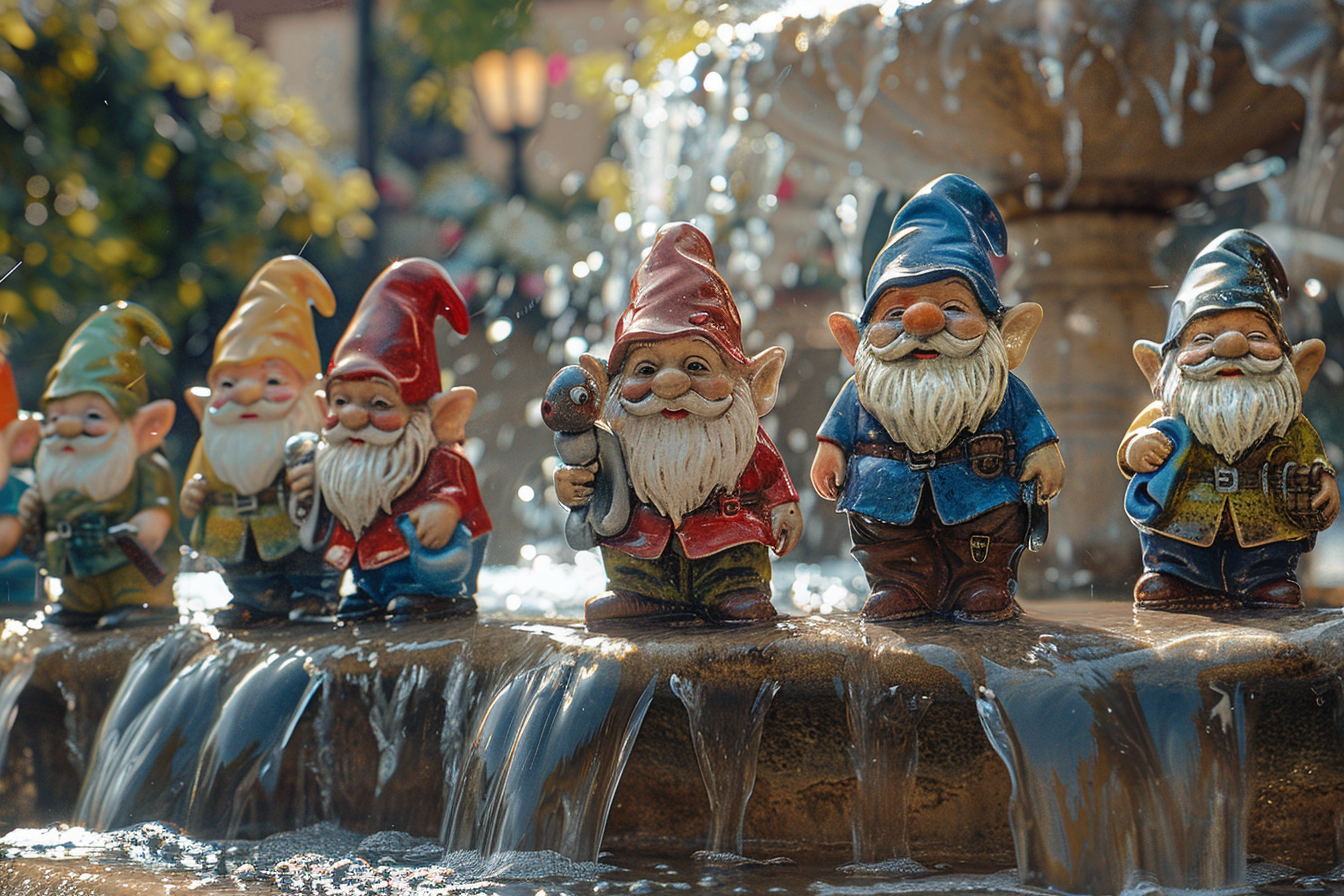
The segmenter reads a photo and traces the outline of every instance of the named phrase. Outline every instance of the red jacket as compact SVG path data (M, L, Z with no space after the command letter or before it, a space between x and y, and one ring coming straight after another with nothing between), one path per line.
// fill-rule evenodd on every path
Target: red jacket
M741 544L758 543L771 547L776 545L771 523L771 512L775 507L799 500L780 455L768 437L758 427L756 449L732 492L718 490L698 509L685 516L675 532L687 557L699 559ZM602 540L602 544L641 559L654 559L661 555L673 532L670 519L647 504L637 503L629 527L620 535Z
M394 500L391 514L380 512L359 540L337 520L325 557L326 561L339 569L346 569L355 559L360 569L375 569L409 556L410 548L395 522L399 516L432 501L453 502L461 512L461 522L467 525L473 537L490 532L492 524L481 500L473 470L466 458L449 446L440 444L430 455L419 477L413 486Z

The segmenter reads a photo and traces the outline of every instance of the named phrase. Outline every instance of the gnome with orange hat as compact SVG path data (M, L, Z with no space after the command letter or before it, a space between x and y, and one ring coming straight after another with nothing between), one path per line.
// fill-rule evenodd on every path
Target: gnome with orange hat
M20 549L23 527L18 515L19 501L31 483L12 472L11 463L26 461L36 449L40 436L40 426L36 419L20 412L13 372L7 358L0 354L0 480L4 483L0 488L0 602L33 601L35 592L36 566Z
M802 534L798 497L776 448L758 425L774 404L786 352L776 345L750 358L743 351L740 316L730 291L717 271L708 237L687 222L664 225L632 281L630 305L619 319L607 364L585 355L581 365L593 376L604 399L602 417L621 442L630 484L637 500L625 531L599 539L610 590L588 602L584 615L591 626L617 619L690 616L721 623L772 618L769 548L786 555ZM553 475L560 502L574 509L593 500L594 469L562 464Z
M322 561L321 554L301 549L299 530L287 512L284 479L286 441L295 433L318 430L326 412L321 393L321 365L309 305L328 318L336 309L331 287L313 265L298 256L282 256L261 266L243 291L235 311L217 337L206 389L187 391L187 401L201 423L201 436L191 460L179 502L184 516L196 519L191 532L191 546L221 562L233 597L229 606L215 615L216 624L234 627L288 618L293 609L321 612L336 590L339 576Z
M50 373L42 399L42 441L35 461L36 485L20 501L20 515L35 542L43 546L41 561L50 575L59 577L63 592L48 621L71 627L111 627L134 618L169 617L173 611L172 579L180 560L174 477L164 456L157 452L175 419L175 404L170 400L150 401L140 347L146 342L165 355L172 344L161 322L143 306L121 302L101 308L71 335Z
M434 320L443 315L460 335L468 331L468 312L463 298L443 267L428 259L414 258L393 263L370 285L330 360L327 390L328 412L314 463L291 466L288 479L300 503L317 494L337 521L325 557L337 570L352 569L357 591L341 599L337 618L353 620L389 613L394 619L431 618L473 611L477 578L491 522L482 503L472 466L459 450L477 394L470 386L443 390L434 336Z

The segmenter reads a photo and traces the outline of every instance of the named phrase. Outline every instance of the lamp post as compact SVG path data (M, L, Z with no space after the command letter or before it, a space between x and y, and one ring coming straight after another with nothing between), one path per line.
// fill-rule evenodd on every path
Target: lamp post
M545 59L537 50L524 47L507 54L498 50L490 50L480 55L473 63L473 81L485 121L491 129L511 142L513 150L511 169L511 195L520 196L525 194L522 151L524 138L540 123L544 110L546 87Z

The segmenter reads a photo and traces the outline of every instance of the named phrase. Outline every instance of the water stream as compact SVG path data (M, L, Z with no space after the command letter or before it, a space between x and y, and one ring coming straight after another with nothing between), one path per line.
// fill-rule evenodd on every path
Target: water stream
M13 664L0 682L0 771L3 771L11 732L17 716L19 696L30 680L34 670L34 657L27 653L20 653L15 658Z

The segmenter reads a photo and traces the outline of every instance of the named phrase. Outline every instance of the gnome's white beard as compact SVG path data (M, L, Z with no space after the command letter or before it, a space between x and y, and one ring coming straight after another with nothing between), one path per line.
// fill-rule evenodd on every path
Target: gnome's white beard
M703 505L716 488L734 489L755 450L758 421L750 389L746 382L738 382L727 401L710 402L692 391L668 402L651 394L637 404L620 398L621 377L613 378L603 416L621 441L630 481L637 497L669 518L674 528L679 527L685 515ZM664 418L661 410L690 410L685 419Z
M202 421L202 436L204 453L216 475L243 495L257 494L269 487L283 469L285 442L296 432L319 431L323 421L321 407L315 395L306 392L283 404L262 400L245 406L231 401L220 408L208 410ZM257 413L257 419L240 420L242 413Z
M1281 436L1301 412L1301 389L1295 370L1285 355L1276 360L1267 362L1248 355L1234 360L1212 357L1194 367L1183 367L1175 363L1173 352L1164 368L1162 378L1162 401L1165 414L1184 417L1194 438L1231 462L1270 433ZM1219 377L1217 371L1234 367L1242 371L1242 376Z
M48 503L63 491L74 490L97 502L106 501L120 494L130 483L139 454L132 427L121 421L113 431L98 437L83 435L67 438L54 435L43 439L34 463L36 479L40 496ZM64 451L65 447L74 447L74 452Z
M339 424L325 431L316 453L317 473L323 500L343 525L359 539L380 511L390 514L393 501L414 485L430 455L438 444L432 428L430 414L427 409L419 408L414 411L407 425L401 430L385 432L368 425L354 432ZM351 443L352 438L364 440L364 444Z
M943 331L925 340L905 333L884 347L875 349L865 337L856 352L855 377L860 402L883 426L894 440L919 453L937 452L947 447L964 430L975 431L1002 403L1008 383L1008 364L1005 346L998 328L991 324L983 338L962 341ZM937 358L909 361L900 360L916 349L938 351Z

